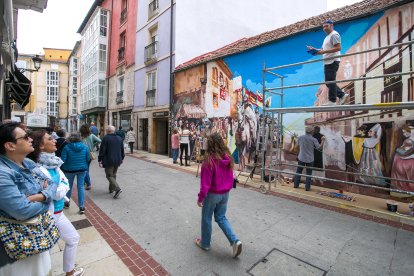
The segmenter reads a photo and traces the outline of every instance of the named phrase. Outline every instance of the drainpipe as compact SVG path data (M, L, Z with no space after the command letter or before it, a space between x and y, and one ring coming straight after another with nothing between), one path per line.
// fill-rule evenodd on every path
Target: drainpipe
M169 127L168 125L169 134L167 138L168 140L168 156L171 157L171 142L169 138L171 135L172 131L171 127L173 119L172 115L173 99L174 88L173 67L173 34L174 28L173 24L174 20L173 16L174 16L173 10L174 0L171 0L171 5L170 26L170 100L169 98L170 102L169 114L170 112L169 119Z
M111 13L109 25L110 26L108 34L108 44L107 63L107 71L106 75L107 75L106 79L107 85L107 101L106 105L107 115L107 122L108 126L110 124L110 120L109 103L109 77L110 71L109 71L111 63L110 61L111 53L112 47L111 49L112 41L112 29L113 9L113 0L111 2Z

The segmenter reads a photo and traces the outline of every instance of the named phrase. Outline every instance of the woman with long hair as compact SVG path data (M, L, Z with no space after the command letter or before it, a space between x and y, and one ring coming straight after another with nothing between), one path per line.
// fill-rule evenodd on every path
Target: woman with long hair
M242 244L234 233L230 224L226 217L227 205L229 193L233 186L234 178L233 172L234 162L228 149L224 142L223 138L217 133L213 133L208 137L207 144L207 148L202 166L201 173L200 190L198 197L197 205L202 208L201 233L201 238L196 238L196 245L205 250L210 250L210 246L212 230L212 217L214 213L215 220L226 236L233 250L233 257L237 257L242 252Z
M90 128L86 125L82 125L79 130L81 135L82 142L87 145L91 156L90 160L88 163L88 169L86 173L85 180L85 186L86 184L85 190L90 190L91 188L91 181L89 171L90 165L92 161L95 157L94 152L93 153L95 147L99 145L101 143L101 139L96 136L95 134L91 133Z
M53 201L53 213L56 224L61 234L61 238L65 242L65 246L63 254L63 269L67 276L82 276L85 270L81 267L75 268L75 258L80 236L72 224L63 212L65 195L69 189L68 180L60 169L60 167L64 162L58 157L54 155L57 149L55 140L44 130L38 130L31 133L30 136L33 140L34 151L29 156L30 159L39 164L42 171L49 179L58 184L58 187L56 195Z

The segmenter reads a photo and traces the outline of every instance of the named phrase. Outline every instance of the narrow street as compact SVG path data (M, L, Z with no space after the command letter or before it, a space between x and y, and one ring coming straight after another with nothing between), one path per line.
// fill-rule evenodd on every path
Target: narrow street
M137 243L172 275L327 275L366 275L412 275L414 250L414 233L342 214L263 194L242 187L232 190L228 208L228 217L236 233L243 244L243 252L238 259L231 259L231 249L224 235L214 223L211 252L201 251L194 243L194 239L200 235L200 208L195 204L199 186L199 179L190 174L127 156L118 172L118 180L123 190L119 200L114 200L108 193L108 187L103 170L97 166L97 162L92 162L91 173L93 181L93 189L87 193L90 199L123 229Z

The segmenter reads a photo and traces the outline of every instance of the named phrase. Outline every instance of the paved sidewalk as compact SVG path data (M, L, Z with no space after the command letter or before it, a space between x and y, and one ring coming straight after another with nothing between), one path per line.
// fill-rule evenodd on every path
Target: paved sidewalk
M228 216L237 234L244 244L243 254L237 260L230 257L230 247L224 236L215 224L213 229L212 248L210 252L201 251L194 244L194 238L200 235L200 210L196 205L196 197L200 181L191 174L182 172L179 167L170 168L127 156L118 173L118 179L124 191L116 201L107 193L108 185L102 169L98 168L95 161L91 167L93 189L88 192L92 204L87 207L87 215L93 212L94 204L104 212L98 216L107 215L114 222L113 227L118 226L124 231L127 244L134 242L149 256L144 258L147 270L140 269L136 274L155 275L161 273L176 275L322 275L326 272L330 275L411 275L414 268L414 264L411 260L414 253L414 233L397 228L312 206L276 196L263 195L255 190L239 188L231 193ZM115 250L129 269L140 265L132 248L128 251ZM105 227L99 226L97 231L107 231ZM110 240L111 236L107 233L103 237ZM158 266L159 272L153 269ZM144 159L152 159L148 155ZM153 260L148 264L150 256Z

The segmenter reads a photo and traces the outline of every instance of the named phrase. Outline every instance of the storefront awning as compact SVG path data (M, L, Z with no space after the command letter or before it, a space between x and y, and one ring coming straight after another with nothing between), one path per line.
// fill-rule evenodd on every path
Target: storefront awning
M31 83L29 79L25 77L25 75L19 71L19 70L15 65L13 70L10 74L9 80L6 83L8 89L7 90L9 94L11 99L18 103L23 108L29 103L31 92Z

